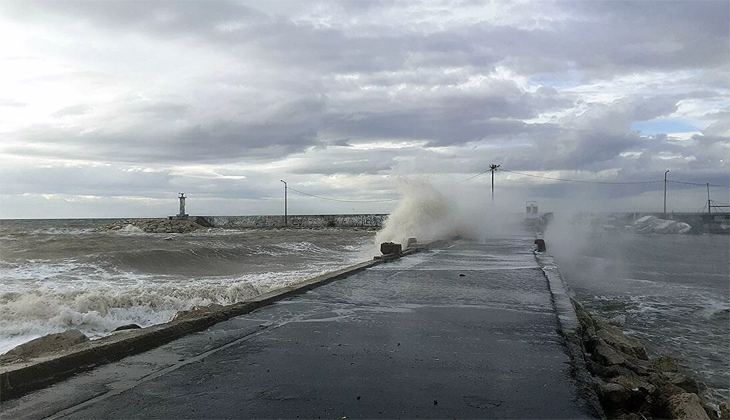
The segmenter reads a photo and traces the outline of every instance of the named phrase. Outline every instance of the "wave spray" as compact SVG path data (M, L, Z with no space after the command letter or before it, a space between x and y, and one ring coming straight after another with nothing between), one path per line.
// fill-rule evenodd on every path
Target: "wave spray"
M374 244L378 245L383 242L394 242L406 245L408 238L415 237L420 242L458 237L481 240L504 229L509 229L507 213L488 203L486 194L482 196L475 194L475 188L457 188L453 185L448 187L438 188L426 180L401 178L398 189L402 196L402 199L386 220L382 229L376 236Z

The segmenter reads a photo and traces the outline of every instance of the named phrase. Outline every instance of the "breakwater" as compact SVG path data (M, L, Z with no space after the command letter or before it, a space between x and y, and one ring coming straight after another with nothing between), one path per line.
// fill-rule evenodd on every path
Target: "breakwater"
M234 216L189 216L188 219L206 227L231 228L241 229L246 228L280 228L284 227L299 228L381 228L388 215L384 214L345 214L343 215L292 215L287 217L278 215Z

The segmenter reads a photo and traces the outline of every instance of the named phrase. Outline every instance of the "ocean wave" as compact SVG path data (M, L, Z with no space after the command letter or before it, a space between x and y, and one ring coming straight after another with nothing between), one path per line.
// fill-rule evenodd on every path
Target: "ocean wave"
M162 284L144 283L122 288L109 287L98 284L94 288L78 289L38 289L0 293L0 354L25 341L44 335L64 331L70 328L77 328L92 338L106 335L118 326L134 323L144 327L166 322L178 311L188 310L197 305L208 305L212 303L227 305L246 300L263 293L321 273L316 269L309 271L272 272L233 278L207 278L194 281L184 280Z
M2 243L4 251L0 255L0 353L39 336L75 328L92 337L104 336L120 325L134 323L144 327L168 321L176 312L211 303L226 305L245 300L260 293L373 257L371 253L364 254L362 250L371 248L373 234L368 232L335 230L331 231L221 230L214 229L187 234L154 235L133 231L118 233L101 232L93 230L109 221L24 221L2 226L15 240Z
M298 253L306 252L311 253L323 253L328 251L310 242L296 242L294 243L284 243L276 244L275 246L286 250L291 251Z

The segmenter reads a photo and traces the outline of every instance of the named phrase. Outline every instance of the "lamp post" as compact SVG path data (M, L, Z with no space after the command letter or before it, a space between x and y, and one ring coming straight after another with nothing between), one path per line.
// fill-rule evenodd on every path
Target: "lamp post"
M666 170L664 174L664 193L663 212L664 218L666 218L666 203L667 183L667 174L669 171L670 170Z
M283 183L284 183L285 189L285 226L288 226L288 212L287 193L287 188L288 190L287 182L283 180L279 180Z

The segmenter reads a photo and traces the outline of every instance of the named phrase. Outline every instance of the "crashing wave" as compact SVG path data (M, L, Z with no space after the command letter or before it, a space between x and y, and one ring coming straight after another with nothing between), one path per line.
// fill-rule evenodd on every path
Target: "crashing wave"
M671 220L661 219L654 216L644 216L634 222L633 227L634 231L638 233L645 234L655 233L658 234L682 234L687 233L691 230L691 226L687 223Z

